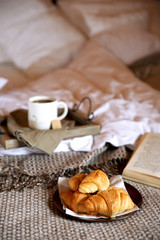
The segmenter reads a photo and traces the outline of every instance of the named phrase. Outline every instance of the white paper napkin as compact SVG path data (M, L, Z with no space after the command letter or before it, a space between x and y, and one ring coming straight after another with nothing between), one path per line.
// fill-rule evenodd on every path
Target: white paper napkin
M83 214L77 214L71 210L69 209L63 204L63 209L64 209L66 214L74 217L78 217L82 219L94 219L105 218L109 218L105 216L97 216L99 217L92 215L94 216ZM121 175L116 175L110 178L110 186L114 186L117 187L122 188L126 191L127 191L125 187L123 179ZM66 191L69 189L69 178L63 177L59 177L58 182L58 187L59 193ZM119 216L121 216L129 213L132 212L139 210L139 209L136 205L130 210L126 210L125 212L117 214L116 217Z

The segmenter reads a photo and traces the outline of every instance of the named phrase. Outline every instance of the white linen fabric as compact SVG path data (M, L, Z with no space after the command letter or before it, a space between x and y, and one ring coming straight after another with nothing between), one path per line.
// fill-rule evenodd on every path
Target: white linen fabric
M160 132L160 92L153 89L148 85L137 79L129 69L108 50L100 45L93 39L89 40L84 48L74 61L65 68L54 71L36 80L31 82L26 86L19 90L17 89L3 93L3 89L0 90L0 103L1 101L0 112L1 115L7 115L12 111L19 108L27 108L27 102L29 97L37 95L46 95L54 97L67 103L68 107L72 108L74 104L79 102L83 97L88 96L92 102L92 110L94 113L94 121L101 125L101 132L88 141L91 151L103 147L107 141L117 147L130 144L134 145L138 137L146 132ZM75 151L82 150L89 149L87 143L84 147L80 144L78 148L78 142L77 141ZM80 109L85 115L88 111L88 105L84 103ZM93 139L93 145L91 143Z

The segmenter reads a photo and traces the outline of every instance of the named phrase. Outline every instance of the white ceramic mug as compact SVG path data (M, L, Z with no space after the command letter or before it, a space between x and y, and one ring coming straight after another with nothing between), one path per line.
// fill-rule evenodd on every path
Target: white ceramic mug
M67 103L61 102L63 101L58 101L55 99L51 97L45 96L35 96L30 98L29 97L28 106L28 121L29 127L34 128L32 129L37 129L41 130L50 129L52 120L61 120L65 118L68 112L68 108L66 104ZM63 108L64 109L63 113L59 116L58 115L58 110L59 108Z

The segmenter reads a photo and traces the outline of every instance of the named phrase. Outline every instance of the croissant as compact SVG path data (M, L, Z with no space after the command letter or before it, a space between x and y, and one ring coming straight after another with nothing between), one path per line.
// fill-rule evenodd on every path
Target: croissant
M110 217L112 217L119 213L121 213L125 211L126 210L132 209L134 206L134 204L132 200L126 191L123 189L115 187L109 187L108 189L97 193L97 195L92 195L87 199L79 204L78 208L79 212L84 213L86 213L90 215L104 215Z
M77 174L70 179L69 182L69 188L74 191L78 191L77 190L79 186L79 185L83 179L88 175L86 174L82 174L84 173L80 174Z
M95 170L85 177L79 185L78 191L82 193L96 193L94 192L99 191L106 190L109 186L109 181L108 177L103 171L99 170Z
M85 194L78 192L74 192L71 190L69 190L65 192L61 192L60 194L60 198L62 202L63 203L73 211L77 213L78 211L79 213L78 205L79 207L80 202L81 202L87 199L90 195L91 194Z
M68 207L70 208L70 206L72 198L74 191L70 190L66 190L68 191L62 192L60 194L60 198L62 202L63 203Z
M74 192L74 193L71 200L70 209L75 212L78 213L79 211L79 204L86 200L90 195L91 194L76 192Z

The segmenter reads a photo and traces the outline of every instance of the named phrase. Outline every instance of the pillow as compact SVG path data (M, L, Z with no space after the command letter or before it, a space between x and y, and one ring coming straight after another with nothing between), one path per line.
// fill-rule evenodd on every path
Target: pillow
M9 63L1 63L0 66L0 91L4 92L12 90L16 88L20 88L28 84L31 79L28 77L21 71L17 68L11 63L7 62ZM6 84L3 84L4 83Z
M142 58L160 51L160 39L155 35L146 31L140 30L134 30L130 29L132 30L119 30L100 33L100 34L94 37L94 39L98 42L104 47L110 50L116 56L122 61L126 64L129 65L138 60Z
M77 30L66 20L58 9L54 5L50 8L46 8L46 5L43 7L41 0L29 0L26 10L24 3L24 8L20 7L20 14L18 10L15 11L18 17L17 16L17 20L14 14L10 18L11 24L6 26L1 33L0 43L3 44L8 55L13 62L17 67L21 69L32 78L38 77L51 70L65 65L72 59L83 44L86 38ZM38 12L34 16L33 4L38 7ZM30 12L29 17L30 18L21 16L21 13ZM12 24L12 17L13 17L15 24ZM16 9L17 5L12 7Z
M0 25L1 35L3 39L3 31L5 34L5 30L8 28L14 28L15 25L21 22L23 22L30 19L31 17L35 17L41 13L45 12L48 9L53 6L49 0L38 1L36 0L29 0L25 1L17 0L1 0L0 3ZM11 61L11 58L8 56L7 51L4 46L0 42L0 63L9 62Z
M150 31L159 36L160 39L160 2L156 1L158 2L154 2L149 9L150 11L149 27L149 29Z
M143 29L147 29L148 21L148 13L143 6L145 6L144 2L138 1L133 2L129 1L117 1L115 4L115 1L111 2L97 1L88 1L84 2L71 0L70 1L62 0L58 0L58 4L60 8L63 12L70 20L73 23L78 27L89 37L106 30L109 30L117 28L126 28Z
M17 24L27 21L32 18L35 18L41 14L49 10L53 5L50 0L29 0L25 1L19 0L1 0L0 3L0 21L1 25L0 26L1 30L3 29L5 32L6 28L11 28L15 26Z
M4 48L1 44L0 46L0 63L2 63L10 61L10 59L6 53Z

